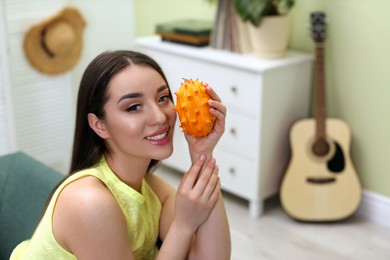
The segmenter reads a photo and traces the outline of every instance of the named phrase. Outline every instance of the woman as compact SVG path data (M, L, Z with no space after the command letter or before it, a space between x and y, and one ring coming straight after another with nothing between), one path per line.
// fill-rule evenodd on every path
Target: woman
M218 167L211 153L224 131L226 110L216 93L208 86L207 90L213 100L209 101L210 113L217 117L213 132L206 137L196 139L186 136L192 161L192 165L183 177L177 192L167 183L152 173L153 167L161 160L170 156L173 150L172 138L176 117L173 107L172 96L166 78L157 63L149 57L140 53L129 51L116 51L104 53L95 58L86 69L81 82L78 97L75 134L71 170L71 174L56 190L39 225L31 239L20 244L14 251L10 259L197 259L230 259L230 234L218 176Z

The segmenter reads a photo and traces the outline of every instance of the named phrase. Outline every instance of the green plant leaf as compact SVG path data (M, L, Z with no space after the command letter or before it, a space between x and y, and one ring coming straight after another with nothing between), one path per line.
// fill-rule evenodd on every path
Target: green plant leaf
M288 12L294 5L295 0L235 0L235 5L236 11L241 18L243 22L251 22L254 26L258 27L261 23L264 16L277 15L283 14Z

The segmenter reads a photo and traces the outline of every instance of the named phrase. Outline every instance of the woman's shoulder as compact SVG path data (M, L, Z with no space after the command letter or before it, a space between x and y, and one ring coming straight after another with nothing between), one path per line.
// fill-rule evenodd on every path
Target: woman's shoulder
M53 214L53 232L58 242L63 245L68 243L68 241L76 241L87 234L96 234L109 227L108 223L112 223L114 218L118 221L114 221L126 229L126 221L120 207L112 194L100 180L92 176L87 176L72 182L65 186L59 195L57 201Z
M56 207L64 201L65 206L69 205L69 202L76 201L81 202L74 206L77 207L81 205L87 206L88 205L95 206L94 204L99 202L100 199L101 202L110 201L112 196L110 191L105 184L99 177L99 169L95 167L81 170L72 174L64 180L62 184L57 191L58 193L57 203Z
M74 210L78 209L78 211L84 214L95 214L96 209L113 208L116 208L112 206L117 206L117 203L113 195L103 182L99 179L94 176L85 176L85 177L78 179L67 184L63 189L59 195L57 201L56 207L59 206L69 207Z

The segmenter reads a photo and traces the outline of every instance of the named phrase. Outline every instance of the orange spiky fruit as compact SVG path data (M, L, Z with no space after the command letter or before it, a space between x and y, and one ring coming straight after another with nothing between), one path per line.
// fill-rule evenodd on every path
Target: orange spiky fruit
M177 95L177 103L174 108L178 113L181 125L180 126L184 132L194 137L202 137L208 135L212 131L213 127L216 117L210 114L210 106L208 105L208 101L210 97L207 92L206 89L207 84L202 82L197 79L193 81L192 79L184 79L178 91L174 93Z

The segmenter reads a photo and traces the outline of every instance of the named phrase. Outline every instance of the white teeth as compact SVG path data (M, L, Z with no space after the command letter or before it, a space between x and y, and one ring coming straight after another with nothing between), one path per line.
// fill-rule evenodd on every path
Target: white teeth
M156 141L157 140L161 140L167 136L167 132L164 133L159 135L158 135L150 137L146 137L147 140L152 140Z

